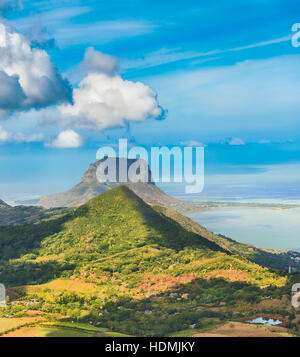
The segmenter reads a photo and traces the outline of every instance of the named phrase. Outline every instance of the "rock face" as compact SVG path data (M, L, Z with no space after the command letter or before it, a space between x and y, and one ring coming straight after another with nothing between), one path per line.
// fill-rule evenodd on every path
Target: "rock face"
M118 174L120 167L125 167L129 176L133 167L140 167L143 169L136 171L142 182L133 182L129 180L125 182L120 181L117 174L117 182L100 182L97 177L97 171L99 167L114 159L109 158L108 161L100 160L90 165L83 175L79 183L69 190L59 193L52 194L41 197L41 198L37 205L47 208L62 207L70 207L82 205L92 198L122 184L127 186L146 202L152 205L172 206L179 202L179 201L167 195L157 187L153 181L151 171L146 162L140 159L136 159L116 158L116 170Z

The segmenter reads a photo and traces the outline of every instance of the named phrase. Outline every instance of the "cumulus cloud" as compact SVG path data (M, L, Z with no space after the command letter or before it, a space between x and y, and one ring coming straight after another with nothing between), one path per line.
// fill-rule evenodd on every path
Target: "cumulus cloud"
M120 75L116 74L118 63L114 57L104 55L90 48L86 50L85 58L82 65L87 67L89 71L86 77L82 79L77 88L73 90L73 104L65 104L58 107L62 115L61 124L67 127L80 127L99 130L121 126L125 126L129 122L138 122L146 120L148 118L163 119L164 115L164 110L159 106L155 92L148 86L140 82L134 82L122 79Z
M73 130L67 130L59 133L57 137L48 146L55 148L77 148L81 146L82 144L82 140L80 136L80 135Z
M19 77L16 75L9 76L4 72L0 70L0 108L3 110L8 110L19 109L22 105L22 103L27 99L20 85L19 81Z
M38 134L33 134L27 135L21 132L13 133L7 132L4 128L0 126L0 143L25 143L38 142L42 142L44 139L44 135L40 133Z
M31 48L30 43L24 36L14 31L4 24L0 22L0 110L5 113L17 110L28 110L32 108L40 108L72 100L72 90L67 80L64 79L56 68L51 62L49 57L46 51L36 48Z
M95 50L93 47L90 47L86 49L83 62L82 62L81 66L85 71L89 72L93 72L104 73L108 75L115 75L118 73L119 69L119 62L117 58L100 52Z

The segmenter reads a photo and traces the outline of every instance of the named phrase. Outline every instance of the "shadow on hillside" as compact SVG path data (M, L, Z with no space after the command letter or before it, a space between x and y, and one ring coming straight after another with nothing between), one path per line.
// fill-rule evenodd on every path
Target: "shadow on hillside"
M89 229L96 229L104 214L108 223L104 230L114 235L118 232L126 231L129 225L133 233L137 227L136 224L142 225L146 234L146 239L145 244L157 245L163 247L174 249L178 251L187 247L200 248L205 248L214 251L220 251L230 254L214 242L210 241L196 233L190 232L185 229L178 223L172 219L156 211L125 186L121 186L115 191L112 190L103 195L99 201L95 201L97 198L90 201L86 204L81 206L74 212L57 219L36 224L5 226L0 227L0 254L1 260L6 261L10 259L15 259L30 253L35 253L35 250L41 247L41 242L46 238L62 231L64 223L68 221L72 227L72 220L82 217L85 221L77 221L77 225L81 224L80 228L75 234L85 235L89 233ZM143 221L136 222L134 211L138 212ZM124 210L128 217L125 222L124 219L118 219L118 217L123 218ZM86 220L90 221L87 225ZM105 205L112 210L107 209ZM122 197L121 201L118 197Z
M148 242L151 244L156 244L168 248L179 250L183 249L187 247L202 248L200 247L206 248L210 250L223 252L229 254L231 253L224 249L215 243L207 239L196 233L188 231L177 222L171 218L167 217L162 213L160 213L149 207L151 211L142 211L145 223L147 225L153 226L158 233L157 237L156 235L150 236Z
M49 261L47 262L14 262L6 265L1 268L1 282L8 286L33 285L42 284L54 279L60 277L63 271L71 271L76 267L71 264L60 264L55 261Z
M20 225L0 226L0 256L2 261L19 258L24 255L32 252L32 250L39 248L42 240L47 237L56 233L60 232L64 223L71 218L71 213L64 216L55 220L44 222L37 224L28 224Z

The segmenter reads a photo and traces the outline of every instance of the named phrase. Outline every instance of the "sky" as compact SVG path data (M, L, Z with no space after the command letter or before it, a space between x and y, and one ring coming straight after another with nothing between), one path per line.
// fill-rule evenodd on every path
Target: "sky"
M294 0L255 0L201 1L113 0L109 1L75 0L0 0L0 164L1 170L0 197L9 200L21 199L66 189L76 183L90 162L95 161L97 148L106 143L116 142L119 137L126 137L140 145L205 145L206 167L209 182L218 178L237 189L242 175L249 181L273 182L274 172L281 173L279 180L285 188L293 177L293 187L297 192L299 165L300 135L300 108L300 47L292 47L293 25L300 22L300 5ZM237 197L241 192L232 190L232 195ZM286 191L281 187L281 199Z

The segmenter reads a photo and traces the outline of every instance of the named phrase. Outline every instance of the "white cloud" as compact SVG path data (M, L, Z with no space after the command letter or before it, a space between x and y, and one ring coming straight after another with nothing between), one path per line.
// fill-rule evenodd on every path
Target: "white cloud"
M44 27L48 29L55 38L60 48L62 48L77 44L92 45L102 44L122 38L139 36L153 31L156 25L146 21L140 20L133 20L91 21L86 22L78 21L72 21L75 17L91 12L92 8L88 6L61 7L58 8L50 10L45 9L42 13L32 15L9 21L13 24L12 25L21 31L27 33L31 31L32 25L41 21ZM41 1L41 6L45 5Z
M164 112L158 103L155 92L148 86L140 82L134 82L122 79L120 75L115 74L118 67L118 62L114 57L105 55L92 49L87 49L84 61L80 66L87 66L90 73L79 82L79 87L73 90L73 104L64 104L58 107L61 113L60 124L66 127L80 127L98 130L123 126L129 121L138 122L146 120L147 118L162 119Z
M88 72L93 72L104 73L108 75L115 75L118 73L119 69L119 62L117 58L100 52L95 50L93 47L88 47L85 52L84 59L80 67L84 70Z
M229 145L234 146L241 146L245 145L245 143L242 139L237 137L234 137L232 138L227 141Z
M66 126L82 127L99 130L121 126L125 126L125 121L142 121L150 117L155 118L160 118L163 113L157 102L156 95L152 89L140 82L133 82L124 80L119 76L111 77L105 74L97 73L90 74L81 81L78 88L73 90L74 105L61 105L59 108L62 114L61 123Z
M162 48L158 50L148 53L144 56L140 58L132 59L126 59L122 61L122 68L126 69L137 68L146 68L158 66L164 64L190 59L204 57L212 55L219 54L219 50L214 50L206 52L190 51L182 51L177 48Z
M79 6L65 7L59 6L58 8L49 10L51 8L51 4L49 7L49 2L39 2L39 8L41 12L37 13L32 13L28 16L23 16L16 19L10 21L14 27L19 29L23 33L30 31L31 27L36 24L42 22L44 27L51 27L51 31L53 29L61 28L65 22L69 23L71 19L76 17L87 13L91 11L91 8L86 6Z
M158 66L164 64L180 61L184 60L199 59L203 57L207 57L206 60L207 61L217 58L214 56L225 54L231 52L238 52L250 49L268 46L280 43L285 42L291 41L291 34L283 37L277 38L271 40L254 43L248 45L237 47L230 48L226 49L213 49L209 51L204 52L194 51L183 51L179 48L162 48L156 51L151 52L144 55L143 57L134 59L124 59L122 62L122 68L126 69L137 68L146 68Z
M26 135L21 132L18 132L12 136L13 141L19 143L25 143L38 142L42 142L44 139L44 134L41 133L35 134Z
M7 141L7 140L9 136L8 132L0 126L0 142L4 142Z
M129 37L134 37L148 33L153 31L154 25L145 21L133 21L116 20L114 21L102 21L91 23L74 24L60 27L54 32L55 37L58 43L62 47L72 44L103 44L117 39Z
M54 141L48 145L48 146L56 148L77 148L81 146L82 144L82 140L79 134L72 130L67 130L59 133L56 139L52 140Z
M3 143L7 143L11 142L16 143L25 143L38 142L42 142L44 139L44 135L40 133L38 134L33 134L27 135L21 132L13 133L9 132L2 127L0 125L0 142Z
M0 22L0 110L7 112L15 110L27 110L31 108L39 108L71 100L72 92L71 88L67 80L63 79L61 75L51 61L46 51L30 47L29 41L22 35L14 31L4 24Z

